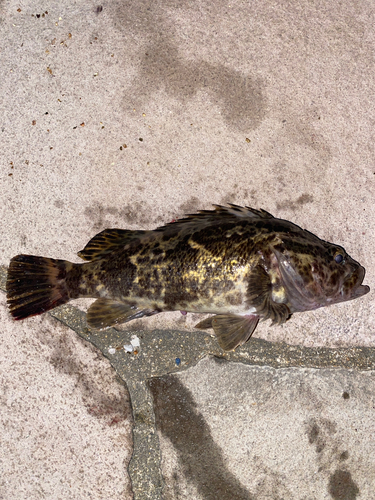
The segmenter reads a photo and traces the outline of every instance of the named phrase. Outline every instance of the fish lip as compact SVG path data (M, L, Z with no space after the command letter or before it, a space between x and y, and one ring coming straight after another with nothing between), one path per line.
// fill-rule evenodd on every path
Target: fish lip
M360 284L358 287L354 292L353 296L351 297L356 298L358 298L370 292L370 287L367 285Z

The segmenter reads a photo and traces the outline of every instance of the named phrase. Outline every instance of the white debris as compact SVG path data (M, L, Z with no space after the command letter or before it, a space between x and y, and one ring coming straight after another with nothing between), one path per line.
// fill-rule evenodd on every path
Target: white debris
M124 345L123 347L125 352L133 352L133 345L129 344L128 345Z
M132 335L131 339L131 343L134 348L139 347L140 347L140 342L139 338L135 335Z
M108 349L108 352L109 354L114 355L116 353L116 349L111 347Z

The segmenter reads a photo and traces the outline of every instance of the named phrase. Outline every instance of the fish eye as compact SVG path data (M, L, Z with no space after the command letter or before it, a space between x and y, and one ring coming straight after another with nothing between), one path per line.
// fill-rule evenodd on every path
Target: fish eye
M338 264L343 263L344 259L344 257L341 253L337 253L334 258L335 262Z

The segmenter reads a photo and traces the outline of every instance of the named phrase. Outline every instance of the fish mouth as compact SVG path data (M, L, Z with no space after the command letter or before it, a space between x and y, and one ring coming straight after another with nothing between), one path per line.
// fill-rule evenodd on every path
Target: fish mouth
M345 279L341 291L342 299L338 301L345 301L350 300L361 297L366 294L370 291L370 286L362 284L365 276L365 270L359 263L357 269Z

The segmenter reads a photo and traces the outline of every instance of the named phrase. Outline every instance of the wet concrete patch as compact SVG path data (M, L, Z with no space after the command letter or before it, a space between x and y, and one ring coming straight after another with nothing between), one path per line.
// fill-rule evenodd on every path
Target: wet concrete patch
M114 12L113 21L116 28L143 38L146 42L141 51L138 73L133 82L133 94L140 96L138 102L134 101L135 106L144 107L146 102L162 89L172 98L180 100L184 104L199 92L206 93L211 104L220 108L222 116L226 123L235 129L243 131L249 131L258 127L265 117L266 109L265 83L260 78L239 71L219 63L215 64L204 60L193 60L185 58L175 35L175 26L166 11L158 5L143 5L130 3L124 10L123 6Z
M175 375L167 375L162 377L151 379L148 383L153 397L156 425L162 434L171 442L177 453L179 465L178 469L182 470L186 481L193 482L199 494L206 500L216 500L218 496L222 499L226 498L234 500L250 500L255 499L241 484L228 468L221 449L216 443L204 418L199 411L191 393ZM173 485L171 493L175 493L168 498L175 498L176 489Z

